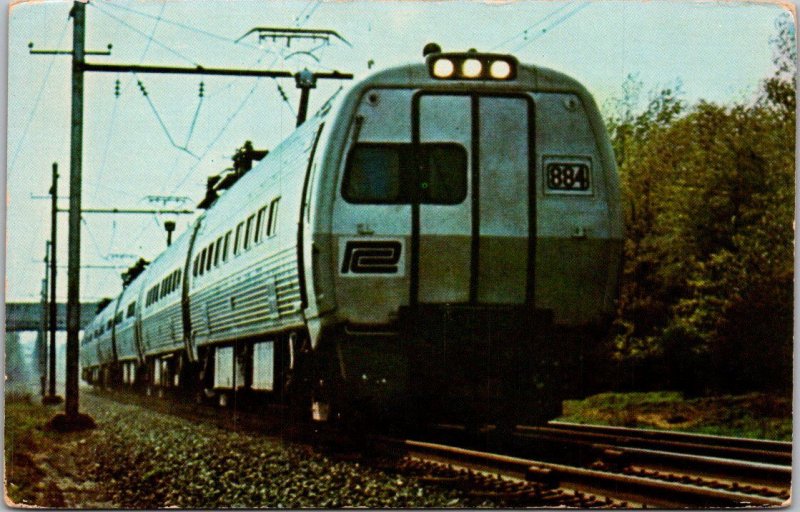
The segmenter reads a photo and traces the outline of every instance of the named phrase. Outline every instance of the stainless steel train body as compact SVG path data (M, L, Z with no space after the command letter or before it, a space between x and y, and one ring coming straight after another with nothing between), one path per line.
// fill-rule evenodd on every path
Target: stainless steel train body
M82 348L84 378L95 383L106 367L112 383L140 384L150 389L189 389L193 394L225 403L234 395L254 400L293 400L323 419L360 409L379 415L413 409L488 418L523 406L537 422L557 414L569 365L611 319L617 292L622 240L618 177L606 130L591 95L575 80L548 69L524 65L507 56L433 53L424 65L414 64L382 71L339 93L226 192L100 314L89 329ZM459 70L470 59L488 68L498 59L507 63L505 78L459 76L460 70L441 77L438 60L448 60ZM95 336L91 328L109 324L109 328ZM496 405L514 394L505 409Z

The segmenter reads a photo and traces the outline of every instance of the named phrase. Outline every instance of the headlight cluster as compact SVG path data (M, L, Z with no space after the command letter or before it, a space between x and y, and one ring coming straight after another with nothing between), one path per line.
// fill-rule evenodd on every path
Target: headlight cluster
M507 55L481 54L470 52L457 54L445 54L441 53L429 55L427 59L429 72L432 77L437 79L468 80L474 79L493 80L510 80L516 78L517 62L514 57Z

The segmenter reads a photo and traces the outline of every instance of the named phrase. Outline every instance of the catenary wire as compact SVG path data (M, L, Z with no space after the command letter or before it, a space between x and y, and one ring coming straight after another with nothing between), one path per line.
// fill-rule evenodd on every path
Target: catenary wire
M149 38L152 43L162 48L184 61L190 63L194 66L200 66L200 64L166 44L161 42L153 36L152 39L149 35L137 28L120 18L109 12L95 3L88 3L100 12L116 21L127 28L145 38Z
M134 74L137 78L139 86L143 95L156 118L163 132L171 145L177 149L186 153L197 159L201 158L199 157L187 148L177 144L169 131L150 96L141 80L138 80L138 75Z
M520 51L527 46L547 33L551 30L576 14L590 5L590 3L583 3L576 8L559 18L543 29L540 32L530 39L514 49L515 53Z
M529 31L538 26L560 12L574 3L573 0L562 5L541 18L531 25L516 34L511 36L494 46L488 51L494 51L521 36L525 36Z
M10 175L15 167L15 164L27 137L28 130L37 111L45 88L55 61L58 55L53 55L47 69L34 101L34 105L29 115L23 128L22 134L17 144L9 165L7 174ZM58 41L57 46L60 46L63 41L67 29L69 25L69 19L65 23Z
M161 22L199 34L235 45L253 49L260 50L260 46L242 41L237 43L235 39L218 34L167 18L163 17L159 18ZM157 16L134 9L127 6L123 6L113 3L108 3L108 5L116 9L120 9L140 16L152 19L157 19Z

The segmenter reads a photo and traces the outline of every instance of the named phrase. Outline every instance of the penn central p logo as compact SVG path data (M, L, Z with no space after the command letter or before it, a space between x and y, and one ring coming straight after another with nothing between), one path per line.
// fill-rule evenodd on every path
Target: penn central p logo
M403 276L405 271L402 256L403 244L401 240L362 240L342 240L343 250L341 254L341 262L340 272L342 276L357 274L388 275Z

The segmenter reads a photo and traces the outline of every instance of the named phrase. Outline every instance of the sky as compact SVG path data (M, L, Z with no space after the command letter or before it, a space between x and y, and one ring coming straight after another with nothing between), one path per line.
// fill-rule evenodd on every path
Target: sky
M773 73L771 38L776 34L775 22L787 9L777 3L650 1L525 1L491 2L378 1L120 0L91 2L87 7L87 50L102 50L112 43L112 56L90 56L92 62L266 69L340 71L354 73L357 80L371 72L402 63L422 62L422 46L434 40L446 51L476 50L515 54L520 61L560 70L583 82L601 106L619 95L626 77L634 74L647 91L680 83L686 102L704 100L726 104L751 101L761 81ZM292 130L299 96L292 80L216 77L88 73L85 80L83 208L193 208L204 195L206 178L230 166L230 155L248 139L258 148L273 148ZM36 49L70 49L71 41L70 1L41 1L16 3L9 12L6 257L6 301L39 301L50 221L49 189L52 162L60 165L59 195L66 197L69 166L70 57L29 54L28 42ZM103 268L84 268L81 275L81 298L88 302L121 292L120 273L141 256L152 261L165 247L164 221L176 220L178 236L195 216L85 215L82 227L82 264ZM308 41L260 41L253 35L235 42L256 25L334 29L346 39L314 49ZM328 80L311 93L311 113L342 84ZM67 265L67 214L59 214L58 265ZM58 300L66 298L66 268L59 268ZM173 202L153 203L147 196L173 196ZM115 80L120 80L119 95L115 95ZM279 85L289 100L282 100ZM203 81L203 98L197 94Z

